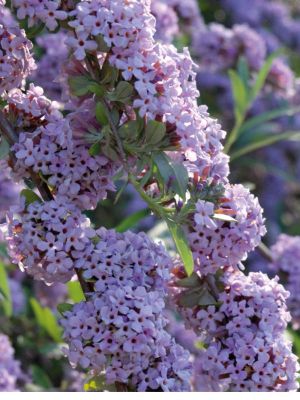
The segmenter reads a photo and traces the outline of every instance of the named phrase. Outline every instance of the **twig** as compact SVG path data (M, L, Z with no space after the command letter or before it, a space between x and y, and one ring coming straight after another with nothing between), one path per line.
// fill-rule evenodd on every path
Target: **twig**
M271 252L269 248L262 242L258 245L258 249L262 256L268 260L269 262L273 262L273 257Z

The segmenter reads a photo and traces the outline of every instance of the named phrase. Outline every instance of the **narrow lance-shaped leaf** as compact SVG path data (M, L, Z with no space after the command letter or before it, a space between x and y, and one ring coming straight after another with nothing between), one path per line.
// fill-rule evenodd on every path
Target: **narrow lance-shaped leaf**
M260 70L257 75L256 80L254 84L250 94L251 102L253 102L256 98L262 89L265 84L266 80L271 69L272 65L274 61L278 56L280 52L280 50L269 56Z
M231 161L251 152L278 142L286 140L294 140L299 141L300 139L300 132L286 132L286 133L270 136L268 136L259 140L257 140L235 151L230 155Z
M134 227L142 220L146 217L150 215L151 212L150 209L146 208L147 209L140 210L134 213L128 217L124 220L116 227L116 231L121 233L126 231Z
M244 83L240 77L235 71L231 70L229 72L232 88L234 100L235 117L237 120L241 120L247 109L248 105L248 96L246 88L244 84Z
M6 158L8 156L10 149L10 147L8 143L5 138L1 137L0 148L0 160Z
M178 164L169 159L169 157L164 153L156 152L152 154L152 158L165 184L171 188L174 192L181 196L185 200L188 183L188 174L186 169L183 164Z
M180 226L173 221L171 220L166 220L170 232L172 236L177 249L180 256L183 262L185 270L188 276L189 276L193 273L194 269L194 262L192 252L189 246L187 238L185 233L181 226Z
M12 304L11 294L10 291L8 279L4 264L0 261L0 303L3 307L4 312L7 317L11 316L13 311Z

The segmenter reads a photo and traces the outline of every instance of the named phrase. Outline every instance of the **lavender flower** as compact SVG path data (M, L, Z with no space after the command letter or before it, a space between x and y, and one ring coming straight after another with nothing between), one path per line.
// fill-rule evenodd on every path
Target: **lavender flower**
M281 234L278 238L276 243L271 248L272 255L274 261L269 266L272 272L274 272L279 275L282 283L290 293L287 304L292 316L292 322L294 329L300 329L300 313L299 309L300 299L299 291L300 277L300 270L298 262L300 253L300 236L293 237L283 234Z
M14 359L14 350L11 345L7 336L3 334L0 334L0 392L12 392L19 391L18 383L19 379L23 379L23 375L20 368L20 363Z

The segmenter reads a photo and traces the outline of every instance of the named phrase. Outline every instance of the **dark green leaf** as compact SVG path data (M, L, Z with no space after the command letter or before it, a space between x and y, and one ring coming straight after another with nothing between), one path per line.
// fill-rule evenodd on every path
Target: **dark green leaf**
M100 83L105 85L113 83L118 79L119 72L117 68L112 67L108 61L106 61L103 66L101 70L101 78Z
M186 169L183 164L179 164L174 162L164 153L156 152L152 154L153 160L158 169L159 173L161 176L165 184L171 188L176 193L181 196L185 200L188 183L188 174Z
M240 77L235 71L231 70L229 72L234 100L235 116L236 120L241 120L243 117L247 109L248 105L248 97L247 90L244 84L244 83Z
M200 280L198 276L194 271L189 277L181 279L176 281L176 286L180 287L189 288L193 288L198 287L201 281Z
M127 103L132 95L134 90L132 85L128 82L124 81L120 81L122 82L119 82L115 90L107 95L107 98L112 101L117 101L123 103Z
M96 82L91 82L93 83L89 83L88 90L90 92L95 94L100 98L104 97L104 96L106 92L105 88L101 85L100 85Z
M206 286L200 286L197 288L195 288L187 290L180 294L179 299L179 304L184 307L190 308L194 308L196 306L206 306L216 304L216 300L215 299L210 293Z
M147 124L145 131L145 138L146 144L156 145L157 144L162 141L166 133L166 128L165 124L162 123L154 120L150 120Z
M53 386L49 377L43 369L42 369L37 365L34 364L30 366L30 370L32 378L33 383L38 385L38 386L43 388L45 389L49 389L53 388Z
M129 121L125 123L120 127L118 131L121 138L125 139L132 140L138 137L143 128L143 121L140 119L137 120Z
M98 50L103 53L107 53L108 52L110 48L106 43L103 37L104 36L98 35L97 35L95 39L98 45Z
M8 279L4 264L0 261L0 293L3 298L0 299L0 303L3 307L3 310L6 316L9 317L11 316L13 312L11 295L9 285Z
M70 299L77 303L85 300L85 297L80 284L79 281L71 281L67 283L68 291Z
M8 156L10 149L10 147L8 143L5 138L2 137L1 139L0 148L0 160L6 158Z
M25 199L25 204L27 208L30 204L36 202L42 203L42 201L38 195L33 191L29 189L23 189L20 194L20 197L24 197Z
M89 91L91 82L89 78L85 76L75 76L73 77L69 77L68 81L71 93L76 96L82 96L86 95Z
M96 105L95 113L97 121L103 126L107 125L109 122L106 114L106 110L102 103L100 102L99 101Z
M115 228L117 232L119 232L121 233L126 231L134 227L142 220L146 217L150 215L151 212L150 211L147 207L146 209L140 210L134 213L128 217L121 223Z
M192 253L187 240L186 235L184 231L181 226L180 226L173 221L169 220L167 220L168 227L173 239L179 254L183 262L187 275L189 276L193 273L194 269L194 262Z

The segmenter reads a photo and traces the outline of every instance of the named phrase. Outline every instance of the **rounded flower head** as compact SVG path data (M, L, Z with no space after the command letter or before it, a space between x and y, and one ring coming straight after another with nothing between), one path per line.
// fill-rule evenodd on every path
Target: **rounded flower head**
M66 198L57 197L59 198L45 203L35 202L26 207L22 203L20 207L12 207L13 214L9 216L7 237L6 239L9 245L10 254L14 261L23 269L24 269L37 280L43 280L49 284L56 282L67 282L74 274L75 259L73 256L73 252L78 250L83 251L85 247L88 243L93 232L89 227L89 220L82 216L79 210L72 204L68 203ZM22 196L21 200L25 200Z
M300 236L293 237L283 234L281 234L278 238L277 242L271 247L273 261L269 266L272 271L279 275L281 282L290 293L287 303L292 316L292 323L295 329L300 329L300 295L299 291L300 279L300 268L299 264L300 250Z
M252 251L259 243L266 231L264 225L264 220L262 216L262 210L256 198L245 188L241 185L227 185L224 196L214 211L211 203L201 201L196 204L196 212L194 216L194 222L188 233L189 242L194 256L195 264L195 268L202 274L214 273L220 268L226 266L232 266L237 267L240 262L246 258L248 252ZM216 219L212 220L211 217L214 212L225 215L225 220ZM226 220L226 216L231 217ZM200 214L197 210L201 210Z
M32 71L36 68L34 60L31 53L32 47L32 43L26 38L25 31L18 28L16 24L10 25L6 25L10 17L8 16L4 18L0 18L0 61L1 59L0 68L0 97L6 92L14 88L21 86L23 82Z

